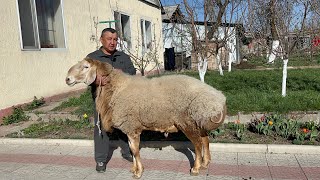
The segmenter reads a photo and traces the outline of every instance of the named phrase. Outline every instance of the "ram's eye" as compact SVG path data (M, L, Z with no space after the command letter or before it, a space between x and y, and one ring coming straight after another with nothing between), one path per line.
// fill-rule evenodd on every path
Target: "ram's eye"
M86 65L85 65L83 66L85 70L86 69L90 67Z

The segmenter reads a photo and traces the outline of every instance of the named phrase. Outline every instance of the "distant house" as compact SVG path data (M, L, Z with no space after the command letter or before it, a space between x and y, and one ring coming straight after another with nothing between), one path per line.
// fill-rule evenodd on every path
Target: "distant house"
M163 28L163 35L164 47L166 51L172 52L172 48L177 58L175 65L176 68L194 68L197 66L198 58L192 54L192 40L190 28L191 24L184 17L180 9L178 4L173 6L163 6L165 12L162 16ZM226 44L229 46L231 52L228 53L224 51L224 62L228 57L232 58L232 63L238 63L240 60L240 49L239 30L239 26L236 24L221 24L218 30L218 37L222 39L225 35L226 29L228 29L228 39ZM205 39L205 29L204 22L196 21L197 40L204 43ZM211 56L208 61L208 69L216 69L217 65L215 57ZM216 46L212 40L209 40L209 48L213 48ZM212 26L212 23L208 22L208 27ZM169 59L165 57L165 63Z
M320 39L317 35L317 32L313 32L305 31L301 33L291 32L284 35L280 35L280 37L285 45L290 47L294 46L291 50L290 54L299 53L299 54L304 53L315 53L319 52L319 49ZM271 36L270 34L265 34L265 37L260 37L251 32L246 32L244 35L247 42L243 48L244 55L245 54L251 54L259 56L264 56L269 53L272 45L272 41Z
M9 112L11 106L32 101L34 96L41 97L49 97L83 88L86 86L77 86L73 88L68 87L64 81L67 71L71 66L99 47L99 39L101 30L106 27L114 27L119 31L123 44L131 51L139 51L138 54L141 54L137 47L148 49L148 44L153 38L162 39L161 4L159 0L122 0L112 1L90 0L11 0L9 1L1 1L0 12L0 16L3 17L1 22L0 45L1 56L0 61L0 81L2 85L0 89L0 118ZM162 40L158 50L159 61L163 62L162 54L163 50Z

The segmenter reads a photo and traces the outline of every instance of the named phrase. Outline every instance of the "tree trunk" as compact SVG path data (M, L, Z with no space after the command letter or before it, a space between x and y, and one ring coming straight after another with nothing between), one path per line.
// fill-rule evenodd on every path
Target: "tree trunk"
M276 59L278 48L279 50L280 41L278 40L273 40L272 45L271 51L268 57L268 63L274 63L275 57Z
M283 58L283 72L282 87L282 96L285 97L286 95L286 86L287 72L287 66L288 60L287 56L284 60Z
M199 76L201 81L204 82L204 79L207 68L207 60L206 58L202 60L200 56L199 58L201 59L198 61L198 68Z
M270 54L268 59L268 63L273 63L276 57L277 53L278 50L283 48L279 48L280 44L279 38L276 27L276 21L275 6L276 0L270 0L269 8L270 12L269 17L271 32L272 40L273 40Z
M222 49L220 48L219 47L218 52L216 56L216 58L217 62L220 75L223 76L224 75L223 72L221 58L221 53Z

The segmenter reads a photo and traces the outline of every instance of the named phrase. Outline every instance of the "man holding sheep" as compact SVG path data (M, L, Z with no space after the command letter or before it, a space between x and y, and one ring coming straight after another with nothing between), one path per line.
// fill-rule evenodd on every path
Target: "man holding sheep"
M136 75L136 70L133 65L129 56L121 51L117 51L118 34L115 29L111 28L104 28L101 34L100 41L102 45L99 49L87 55L87 57L111 64L114 68L122 71L128 74L132 75ZM100 122L98 122L98 115L95 108L94 117L95 124L94 133L94 150L96 165L96 172L105 172L106 168L106 164L107 158L109 151L109 135L106 131L101 131L100 126ZM101 77L97 76L95 81L95 85L91 87L93 99L95 99L96 95L96 86L103 86L108 83L108 79L105 77ZM122 149L122 155L126 160L132 161L132 158L128 144L126 143L126 147ZM126 138L126 135L119 131L118 135L121 136L120 139Z

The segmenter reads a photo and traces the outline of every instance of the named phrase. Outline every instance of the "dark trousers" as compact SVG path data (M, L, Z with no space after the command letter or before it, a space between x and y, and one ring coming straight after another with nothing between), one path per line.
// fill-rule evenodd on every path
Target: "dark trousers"
M99 133L99 130L97 126L98 125L95 125L94 129L94 153L95 161L98 162L105 162L107 161L107 157L109 153L109 146L110 142L109 139L109 135L104 131L101 132L101 136ZM95 120L95 124L96 124L96 119Z
M94 114L94 120L95 124L94 131L94 153L95 161L98 162L106 162L109 153L110 145L110 133L108 133L104 131L101 129L101 135L99 134L99 130L97 125L97 113L95 109ZM127 136L119 130L114 129L116 130L114 130L118 136L120 140L120 144L122 156L126 157L130 156L130 151L128 143Z

